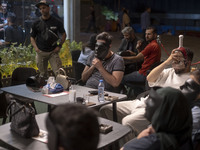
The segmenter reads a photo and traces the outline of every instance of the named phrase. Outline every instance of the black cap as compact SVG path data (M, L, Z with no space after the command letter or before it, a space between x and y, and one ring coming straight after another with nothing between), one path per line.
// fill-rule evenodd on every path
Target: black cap
M40 2L35 5L38 9L40 6L41 5L45 5L49 7L49 3L46 2L46 0L41 0Z

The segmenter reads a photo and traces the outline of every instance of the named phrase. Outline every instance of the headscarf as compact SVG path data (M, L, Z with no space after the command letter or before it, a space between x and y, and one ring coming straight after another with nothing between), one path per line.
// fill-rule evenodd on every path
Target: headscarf
M161 144L161 150L166 150L170 149L171 150L175 150L177 149L179 145L181 145L189 139L191 139L192 123L192 117L190 107L188 102L184 96L179 90L171 88L172 87L165 87L167 88L163 88L156 90L157 94L161 96L163 100L161 104L157 109L154 114L152 118L152 125L155 130L157 135L160 140Z

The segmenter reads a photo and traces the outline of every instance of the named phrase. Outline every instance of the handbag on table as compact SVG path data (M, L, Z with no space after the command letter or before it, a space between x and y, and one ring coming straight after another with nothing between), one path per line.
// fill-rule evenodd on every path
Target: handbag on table
M7 109L7 115L10 115L11 119L11 124L10 126L12 131L13 131L23 137L28 138L35 136L38 136L39 132L39 128L35 118L35 110L31 105L30 103L24 103L16 102L16 100L11 100L9 105Z
M64 89L68 89L71 84L70 85L69 78L66 74L65 70L61 68L58 68L60 69L56 72L58 73L56 77L56 83L60 83L63 87ZM64 74L61 74L62 73Z

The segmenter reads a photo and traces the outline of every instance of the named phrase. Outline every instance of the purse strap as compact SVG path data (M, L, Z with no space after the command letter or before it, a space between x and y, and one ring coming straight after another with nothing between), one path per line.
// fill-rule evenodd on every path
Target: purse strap
M14 116L22 110L25 109L25 104L22 104L22 107L20 108L12 114L11 114L11 110L10 112L12 106L16 104L17 103L16 100L12 100L12 101L7 108L6 113L7 117L8 116L10 115L10 117L13 117ZM28 105L32 106L31 105L30 102ZM29 108L34 109L32 107Z
M59 75L61 71L62 72L63 72L66 77L67 77L65 70L63 68L59 68L58 73Z

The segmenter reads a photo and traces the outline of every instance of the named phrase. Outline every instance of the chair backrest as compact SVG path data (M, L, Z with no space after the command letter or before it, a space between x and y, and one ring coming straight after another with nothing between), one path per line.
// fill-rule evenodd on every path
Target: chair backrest
M78 61L78 59L80 55L81 51L79 50L73 50L72 52L71 50L72 61Z
M76 80L77 81L81 80L81 76L83 71L85 67L85 65L81 63L74 61L73 60L73 64L71 65L73 65L73 69L74 77Z
M8 104L4 93L0 90L0 117L6 117L6 111ZM2 78L1 71L0 73L0 88L2 87L1 78Z
M18 68L17 68L13 71L12 76L11 86L12 85L26 84L25 83L27 78L29 78L31 76L35 76L36 74L36 70L34 68L20 67Z

